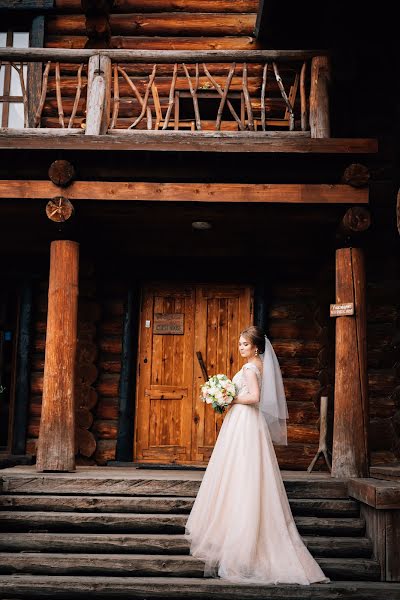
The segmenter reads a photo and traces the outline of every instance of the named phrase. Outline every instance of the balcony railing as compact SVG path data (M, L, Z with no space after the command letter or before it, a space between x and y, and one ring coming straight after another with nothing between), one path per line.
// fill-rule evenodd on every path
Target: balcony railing
M35 102L29 101L30 90L22 89L25 128L34 129L62 129L92 135L116 134L124 130L133 134L139 130L166 132L171 130L186 132L236 132L238 136L246 132L267 136L273 135L330 138L329 111L329 58L320 51L173 51L18 49L0 49L0 64L9 63L21 76L23 64L34 65L38 76Z

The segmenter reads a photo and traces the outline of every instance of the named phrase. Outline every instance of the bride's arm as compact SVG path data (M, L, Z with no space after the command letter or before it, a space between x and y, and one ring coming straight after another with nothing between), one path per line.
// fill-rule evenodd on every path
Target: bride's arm
M248 392L243 390L236 396L232 404L254 404L259 402L260 392L257 377L254 371L249 369L244 369L243 374Z

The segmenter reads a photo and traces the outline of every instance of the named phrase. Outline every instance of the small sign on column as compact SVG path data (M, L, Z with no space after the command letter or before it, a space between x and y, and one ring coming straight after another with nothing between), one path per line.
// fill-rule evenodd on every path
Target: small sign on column
M347 303L330 304L330 317L337 316L354 315L354 305L353 301L348 303Z

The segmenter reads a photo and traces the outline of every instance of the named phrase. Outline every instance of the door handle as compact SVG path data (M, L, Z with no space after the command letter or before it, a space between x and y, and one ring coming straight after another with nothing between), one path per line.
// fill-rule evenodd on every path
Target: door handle
M206 366L203 359L201 351L197 351L196 353L197 357L203 376L205 382L208 381L209 378L207 372Z

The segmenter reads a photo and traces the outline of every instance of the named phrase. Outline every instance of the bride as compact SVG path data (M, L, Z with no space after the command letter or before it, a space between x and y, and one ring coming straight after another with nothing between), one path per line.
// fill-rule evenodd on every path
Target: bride
M271 344L260 328L252 326L241 332L238 350L247 361L233 379L237 392L223 423L185 528L185 537L190 543L190 553L205 562L204 575L218 577L237 583L258 583L262 584L295 583L306 585L316 582L330 582L304 544L296 527L287 497L272 442L287 445L286 422L288 415L280 368Z

